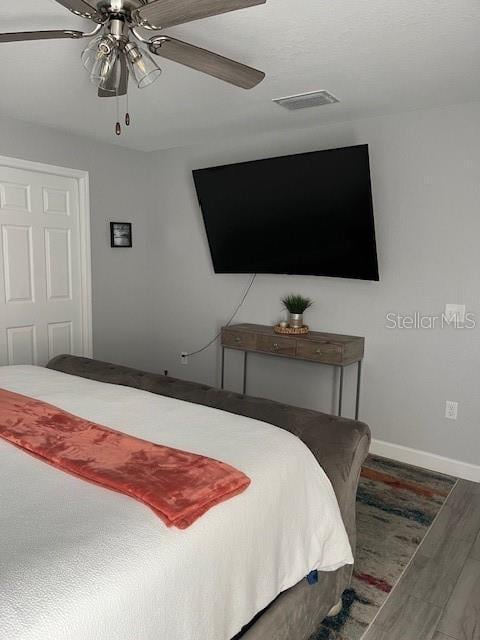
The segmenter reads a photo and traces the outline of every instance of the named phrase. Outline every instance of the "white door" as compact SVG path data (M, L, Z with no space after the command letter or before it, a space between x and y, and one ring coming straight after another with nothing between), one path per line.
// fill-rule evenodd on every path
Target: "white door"
M36 364L43 365L51 358L62 353L89 355L89 346L86 342L88 315L84 307L89 298L85 289L85 239L81 236L83 229L80 216L86 213L81 211L80 184L79 178L37 170L27 170L5 165L0 162L0 365Z

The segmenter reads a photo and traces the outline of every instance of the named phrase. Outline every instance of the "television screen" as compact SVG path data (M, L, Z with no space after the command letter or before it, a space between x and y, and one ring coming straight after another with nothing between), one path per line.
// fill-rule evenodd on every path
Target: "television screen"
M375 235L368 150L367 145L294 155L198 170L192 172L204 220L215 273L256 273L316 275L369 280L379 280Z

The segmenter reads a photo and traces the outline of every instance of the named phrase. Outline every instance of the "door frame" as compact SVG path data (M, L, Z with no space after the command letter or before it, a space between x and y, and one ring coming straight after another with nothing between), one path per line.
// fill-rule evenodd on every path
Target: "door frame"
M57 175L75 179L78 185L79 201L79 245L80 265L82 324L81 330L82 342L82 356L93 358L93 332L92 307L91 247L89 175L88 171L74 169L0 155L0 166L29 171Z

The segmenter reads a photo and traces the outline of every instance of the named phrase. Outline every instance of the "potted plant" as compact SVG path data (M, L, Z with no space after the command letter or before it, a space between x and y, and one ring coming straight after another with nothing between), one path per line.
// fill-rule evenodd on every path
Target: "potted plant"
M303 313L313 305L313 301L309 298L296 294L291 294L282 298L282 304L289 314L288 323L290 327L296 328L300 328L304 326L303 319Z

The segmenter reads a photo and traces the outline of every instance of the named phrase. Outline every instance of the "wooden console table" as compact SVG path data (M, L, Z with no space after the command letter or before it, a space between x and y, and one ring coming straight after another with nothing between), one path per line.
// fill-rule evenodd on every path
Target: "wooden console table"
M296 336L285 336L276 334L271 326L251 324L239 324L222 328L221 339L222 348L221 369L221 388L224 389L225 355L225 349L234 349L244 352L243 379L243 393L246 394L247 372L247 355L251 352L263 353L281 357L307 361L336 367L340 370L338 411L338 416L342 414L344 367L357 363L357 375L355 417L358 420L359 410L362 362L364 354L364 338L360 337L318 332L313 331L306 335Z

